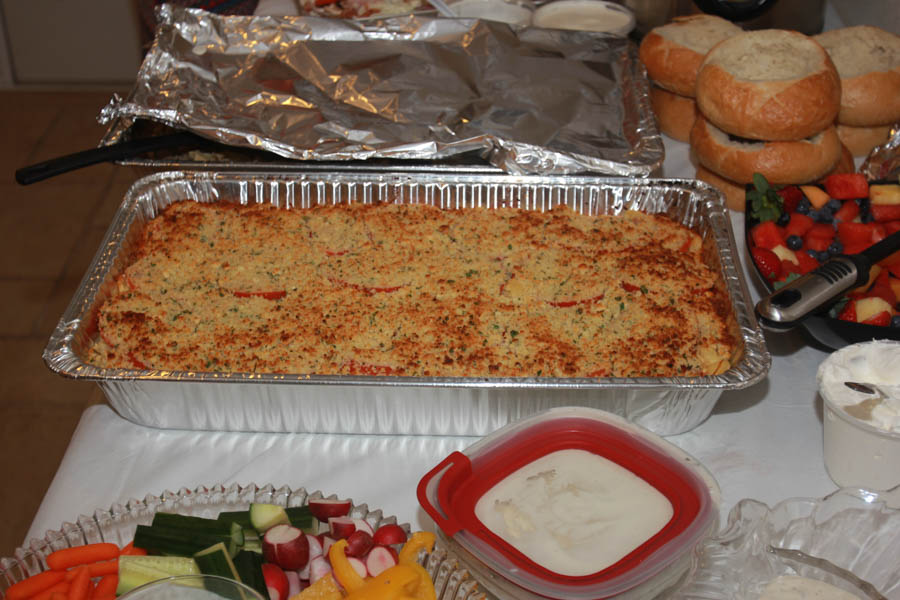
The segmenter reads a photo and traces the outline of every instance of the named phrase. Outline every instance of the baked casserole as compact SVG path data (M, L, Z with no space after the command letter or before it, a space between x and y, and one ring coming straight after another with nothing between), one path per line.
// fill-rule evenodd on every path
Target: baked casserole
M617 215L585 216L563 206L544 212L511 208L444 209L422 204L361 203L320 205L291 211L265 204L202 203L182 200L167 207L144 228L131 263L123 270L97 312L95 335L86 362L103 367L195 371L469 377L692 377L725 373L739 344L729 300L719 274L703 262L701 236L664 215L627 211Z

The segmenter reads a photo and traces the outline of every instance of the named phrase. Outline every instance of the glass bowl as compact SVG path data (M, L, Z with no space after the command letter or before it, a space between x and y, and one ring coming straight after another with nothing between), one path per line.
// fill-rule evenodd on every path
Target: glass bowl
M237 581L223 577L211 575L185 575L165 578L139 586L117 598L120 600L268 600L255 590Z
M780 575L798 575L823 581L864 598L866 594L847 577L837 574L840 568L871 584L890 600L900 600L900 487L884 492L871 492L861 489L843 488L822 499L798 498L784 500L771 508L755 500L743 499L730 512L727 524L718 535L707 539L695 553L692 573L670 598L678 600L756 600L767 583ZM812 559L795 560L772 552L769 546L799 551Z
M237 484L198 487L194 489L182 488L176 492L166 491L159 495L147 495L143 500L131 499L124 503L113 504L110 508L97 510L91 515L79 515L74 522L64 522L59 530L48 531L43 538L32 539L24 546L17 549L12 557L0 558L0 600L4 599L6 590L17 582L47 569L46 556L56 550L97 542L111 542L123 546L132 540L137 524L150 524L156 512L173 512L186 515L213 518L221 512L247 510L251 502L275 504L288 507L303 506L313 499L324 498L337 498L336 493L326 497L321 491L309 493L303 488L275 487L271 484L262 486L251 483L245 486ZM434 579L438 600L465 600L482 597L476 582L469 573L437 547L434 552L419 559ZM351 500L350 517L363 519L376 529L385 524L398 522L395 516L383 516L381 509L372 510L365 504L357 504ZM402 528L409 534L410 524L400 524Z

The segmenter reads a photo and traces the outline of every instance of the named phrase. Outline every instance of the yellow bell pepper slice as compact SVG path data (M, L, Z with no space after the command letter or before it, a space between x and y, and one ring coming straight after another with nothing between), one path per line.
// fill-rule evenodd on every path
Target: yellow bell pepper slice
M414 600L418 597L414 595L420 585L421 577L416 569L407 565L396 565L389 568L374 578L366 579L363 585L349 593L346 600Z
M434 533L425 531L419 531L412 534L403 546L398 554L398 560L399 564L417 564L419 552L424 549L431 553L433 549L436 537Z
M431 576L425 568L417 563L405 565L414 569L417 573L419 577L419 584L415 589L415 593L411 596L416 600L436 600L436 594L433 582Z
M361 588L365 585L365 580L353 567L347 558L345 551L348 545L346 539L342 539L335 542L329 549L328 555L332 568L335 577L344 589L351 592Z

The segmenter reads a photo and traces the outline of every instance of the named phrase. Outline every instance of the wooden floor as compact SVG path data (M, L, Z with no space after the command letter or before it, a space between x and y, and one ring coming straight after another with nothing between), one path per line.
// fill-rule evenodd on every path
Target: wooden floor
M56 156L95 147L105 130L95 119L115 90L75 92L38 92L0 91L0 131L4 132L0 153L0 284L0 430L0 512L4 516L0 534L0 556L8 556L21 545L35 513L51 481L85 407L105 401L96 384L65 379L49 370L41 359L43 349L88 266L123 195L139 174L131 168L104 163L24 187L15 183L14 174L18 168Z

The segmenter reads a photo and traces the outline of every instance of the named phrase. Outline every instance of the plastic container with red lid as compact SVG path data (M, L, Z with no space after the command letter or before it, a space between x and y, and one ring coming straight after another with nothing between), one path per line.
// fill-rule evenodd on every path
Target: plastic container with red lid
M439 536L485 589L499 598L553 598L581 600L608 598L651 598L678 582L690 566L692 549L710 533L717 524L720 491L713 477L698 461L664 439L611 413L583 407L555 408L501 428L461 452L452 453L421 479L417 491L419 502L439 527ZM535 562L492 531L476 516L475 507L480 498L508 476L536 460L562 449L589 450L638 476L664 496L672 506L672 516L661 529L609 567L588 575L568 576L555 572Z

